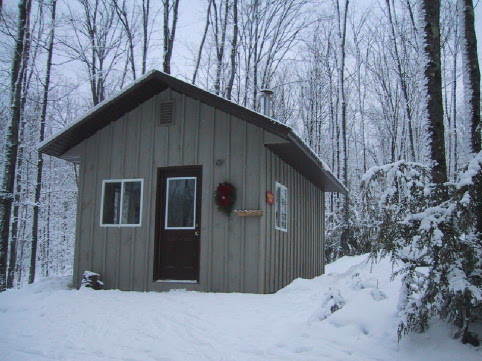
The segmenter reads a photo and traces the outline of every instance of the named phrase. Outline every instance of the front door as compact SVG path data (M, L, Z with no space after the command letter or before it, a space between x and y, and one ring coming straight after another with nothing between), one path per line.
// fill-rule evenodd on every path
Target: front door
M155 253L154 280L168 280L199 281L200 233L201 190L202 168L198 167L181 167L159 168L158 173Z

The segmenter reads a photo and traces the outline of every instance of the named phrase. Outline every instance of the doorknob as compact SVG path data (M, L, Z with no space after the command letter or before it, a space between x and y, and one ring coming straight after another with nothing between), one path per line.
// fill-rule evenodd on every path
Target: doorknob
M199 236L199 231L195 231L195 235L198 236Z

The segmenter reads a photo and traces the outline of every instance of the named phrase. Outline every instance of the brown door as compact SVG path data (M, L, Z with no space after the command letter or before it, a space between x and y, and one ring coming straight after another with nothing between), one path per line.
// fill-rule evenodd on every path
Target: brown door
M172 167L170 168L159 168L158 173L156 224L156 230L154 280L176 280L199 281L200 231L201 187L202 167Z

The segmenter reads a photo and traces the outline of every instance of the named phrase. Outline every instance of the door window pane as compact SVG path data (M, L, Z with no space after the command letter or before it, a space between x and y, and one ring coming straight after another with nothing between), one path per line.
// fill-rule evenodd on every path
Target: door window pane
M167 178L167 184L166 195L167 199L166 204L166 208L165 229L195 229L196 185L196 177L180 177L178 178Z

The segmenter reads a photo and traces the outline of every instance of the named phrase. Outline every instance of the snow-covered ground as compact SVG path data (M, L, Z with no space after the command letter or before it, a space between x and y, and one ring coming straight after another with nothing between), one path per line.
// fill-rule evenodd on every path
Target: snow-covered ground
M391 266L386 259L374 265L367 261L367 256L343 258L328 266L326 275L310 280L298 279L276 294L268 295L205 293L182 291L173 291L165 293L146 293L113 291L73 290L68 288L69 278L49 278L19 290L11 290L0 294L0 361L40 360L77 360L88 361L103 360L214 361L299 360L308 361L365 360L482 361L482 349L464 345L450 338L451 326L439 321L433 322L430 331L421 335L409 335L398 344L396 308L400 284L398 280L390 281ZM343 307L331 315L330 309L335 300Z

